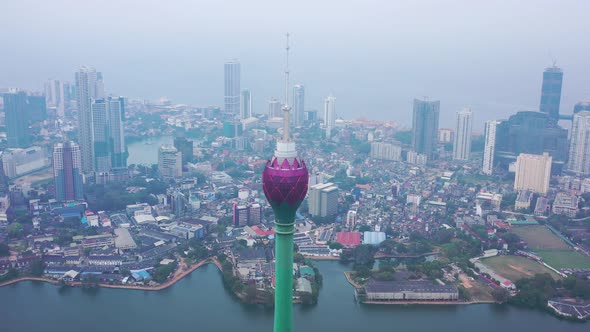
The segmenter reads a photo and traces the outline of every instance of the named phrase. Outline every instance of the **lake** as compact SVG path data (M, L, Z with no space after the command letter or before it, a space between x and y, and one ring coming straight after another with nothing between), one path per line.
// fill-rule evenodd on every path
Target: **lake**
M63 288L40 282L25 282L0 288L0 331L6 332L19 331L79 332L132 331L145 332L178 331L272 331L273 317L272 309L242 304L223 287L220 273L215 266L209 265L198 270L168 289L157 292L131 290ZM337 262L321 261L316 263L324 277L324 285L321 290L318 304L312 307L294 306L295 331L426 331L449 332L465 331L490 332L523 331L548 332L566 331L570 332L589 331L590 324L564 321L543 312L508 306L483 304L479 305L416 305L412 306L392 305L362 305L355 302L352 289L342 273L349 268Z

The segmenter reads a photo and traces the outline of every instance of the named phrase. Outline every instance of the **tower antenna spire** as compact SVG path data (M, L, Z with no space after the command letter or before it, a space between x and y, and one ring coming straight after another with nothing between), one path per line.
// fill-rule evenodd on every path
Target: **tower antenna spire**
M286 56L285 79L285 97L283 111L284 120L283 123L283 140L286 142L290 140L290 132L289 134L290 127L290 123L289 114L290 110L289 101L289 69L289 49L290 51L289 40L290 35L288 32L286 35Z

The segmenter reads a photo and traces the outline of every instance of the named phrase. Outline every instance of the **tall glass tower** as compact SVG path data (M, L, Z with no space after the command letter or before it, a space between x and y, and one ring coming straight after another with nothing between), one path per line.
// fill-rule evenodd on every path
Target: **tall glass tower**
M546 68L543 74L543 78L541 95L540 106L540 112L548 114L550 118L557 120L559 119L559 112L563 75L563 71L554 65L552 67Z
M240 107L240 63L236 60L232 60L224 63L224 96L225 112L230 113L234 115L239 115Z
M435 154L439 124L440 101L431 101L414 99L413 116L412 148L415 152L427 155L428 159L433 159Z
M3 95L5 116L8 147L19 148L25 148L31 145L31 141L29 132L27 112L28 102L27 94L24 92L17 92L13 93L7 93Z
M81 163L81 154L80 147L75 142L69 141L64 143L57 143L53 149L53 165L56 199L59 201L66 201L83 200L83 189Z
M288 98L288 80L289 72L287 63L285 86L285 97L283 132L283 138L279 140L273 157L265 166L262 176L264 193L275 214L275 259L275 299L274 332L293 332L292 304L293 292L293 254L294 250L293 239L296 212L307 192L309 175L304 161L299 158L296 149L295 143L290 137L289 130L290 130ZM289 47L287 34L287 59Z
M453 147L453 160L468 160L470 155L471 147L472 114L471 108L465 108L457 113L456 124L456 128Z
M303 123L303 118L305 109L305 90L304 85L298 84L293 87L293 113L292 117L294 126L301 126Z

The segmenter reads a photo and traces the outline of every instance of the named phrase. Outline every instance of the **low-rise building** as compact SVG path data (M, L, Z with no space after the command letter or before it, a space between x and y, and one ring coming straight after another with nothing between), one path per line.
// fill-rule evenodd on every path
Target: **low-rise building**
M556 195L555 200L553 204L552 211L554 214L558 214L565 215L571 218L575 217L578 211L578 199L576 195L572 195L565 193L561 192Z
M367 301L454 301L458 301L459 297L457 286L452 285L444 285L436 284L429 280L420 280L412 281L408 280L398 281L379 281L372 278L365 287Z
M516 210L523 209L525 210L530 208L531 202L532 202L533 194L531 191L527 190L521 190L520 192L519 190L515 203L515 208Z

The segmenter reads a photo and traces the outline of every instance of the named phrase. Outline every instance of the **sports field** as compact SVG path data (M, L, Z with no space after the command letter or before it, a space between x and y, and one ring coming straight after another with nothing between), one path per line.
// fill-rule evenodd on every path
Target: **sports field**
M580 253L572 250L559 251L553 250L537 250L536 253L549 265L557 269L568 268L590 268L590 259L589 259Z
M556 280L560 279L559 275L539 263L527 258L519 256L496 256L494 257L488 258L481 260L481 262L502 276L513 281L519 280L519 279L532 277L536 274L548 273Z
M534 251L543 250L569 250L573 249L546 227L542 225L538 225L534 226L519 226L511 228L509 231L519 236L522 240L526 241L530 249Z
M543 225L536 226L522 226L510 228L510 231L518 235L522 240L526 241L530 250L536 253L542 258L544 262L556 269L571 268L590 268L590 259L580 253L576 252L574 249Z

